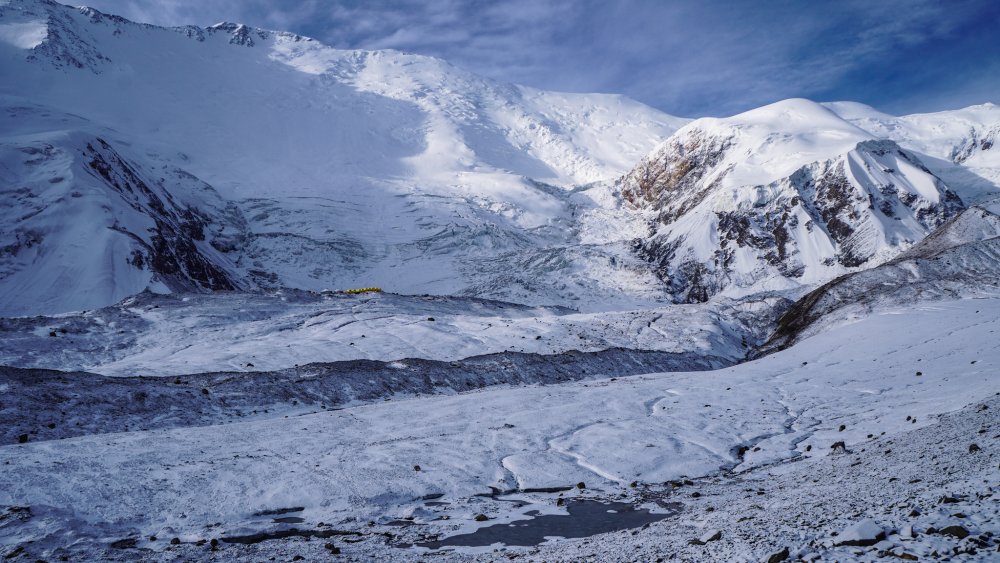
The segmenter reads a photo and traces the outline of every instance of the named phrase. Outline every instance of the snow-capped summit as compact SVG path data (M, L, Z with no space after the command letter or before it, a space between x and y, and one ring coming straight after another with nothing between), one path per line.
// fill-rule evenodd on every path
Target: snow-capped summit
M624 199L652 217L652 234L636 242L640 252L652 261L679 301L703 301L724 290L737 294L764 289L779 289L824 281L851 269L879 263L914 244L962 207L961 199L923 166L919 159L890 140L881 140L837 116L833 111L811 101L795 99L766 106L727 119L701 119L686 125L618 182Z

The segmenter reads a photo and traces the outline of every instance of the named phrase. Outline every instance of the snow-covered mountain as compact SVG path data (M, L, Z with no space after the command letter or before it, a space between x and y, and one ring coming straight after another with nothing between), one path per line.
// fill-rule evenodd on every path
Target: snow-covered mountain
M0 2L0 171L5 216L0 228L0 315L23 315L98 308L150 287L154 291L295 288L315 290L376 285L400 293L476 296L540 305L565 305L588 311L630 308L774 290L803 291L847 272L883 263L917 242L959 210L1000 191L1000 154L993 148L1000 125L1000 110L990 104L939 114L893 117L859 104L788 100L726 119L685 121L620 96L554 93L485 79L434 58L393 51L339 50L305 37L230 24L162 28L45 0L5 0Z
M4 122L0 139L11 219L1 225L0 311L9 314L62 311L108 304L145 287L228 287L287 286L314 289L376 285L409 293L466 293L536 302L589 303L597 295L626 300L660 298L657 282L628 251L628 219L620 219L607 189L570 189L617 176L685 121L619 96L551 93L481 78L438 59L393 51L338 50L301 36L230 24L166 29L45 0L11 0L0 3L0 96ZM214 272L210 282L198 273L161 268L148 247L164 219L156 205L126 201L110 179L89 172L87 145L113 153L118 174L129 168L160 200L178 203L165 214L199 213L211 232L171 251ZM75 201L73 193L88 194L89 211ZM48 151L52 157L32 158L34 151ZM594 233L622 233L610 240Z
M958 191L964 202L974 203L997 195L1000 182L1000 146L996 145L1000 137L1000 107L991 102L962 109L898 117L886 114L865 105L853 102L837 102L824 105L845 119L878 137L893 140L917 153L926 166Z
M819 104L794 98L724 119L702 118L682 128L619 181L622 198L650 217L650 234L636 241L638 251L653 263L678 300L696 303L724 291L735 294L764 289L780 289L822 282L847 271L883 262L918 241L962 208L962 201L910 151L887 139L877 139Z

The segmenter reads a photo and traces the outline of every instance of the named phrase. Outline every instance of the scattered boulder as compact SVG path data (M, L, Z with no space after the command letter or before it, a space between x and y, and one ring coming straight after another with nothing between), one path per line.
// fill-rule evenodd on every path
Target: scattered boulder
M834 453L846 453L846 443L843 441L837 441L831 445L831 449L832 449Z
M340 548L336 546L332 543L326 543L324 546L331 554L336 555L341 553Z
M580 482L576 484L576 487L581 490L585 489L586 487L585 483L584 482Z
M711 530L702 535L699 539L703 544L714 541L719 541L722 537L722 532L719 530Z
M782 550L769 554L766 559L767 563L780 563L787 560L790 556L790 552L788 547L784 547Z
M864 547L873 545L886 538L886 534L883 528L872 519L865 519L851 525L838 534L836 546L859 546Z
M29 435L27 434L22 434L18 436L18 443L23 444L28 442L29 440Z
M971 443L968 449L970 454L975 453L981 450L981 449L977 444L973 443Z
M112 542L110 546L114 549L130 549L136 547L138 540L135 538L127 538Z
M421 466L419 465L414 465L413 468L414 471L419 472L421 471Z
M944 528L938 531L937 533L942 535L946 535L954 537L958 539L963 539L969 536L969 531L965 527L958 525L952 525Z
M481 513L474 516L474 520L478 522L482 522L490 519L484 514Z

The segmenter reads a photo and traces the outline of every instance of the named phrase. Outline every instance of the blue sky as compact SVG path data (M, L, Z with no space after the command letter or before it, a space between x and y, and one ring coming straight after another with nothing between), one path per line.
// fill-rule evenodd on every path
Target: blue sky
M805 97L819 101L854 100L897 114L956 108L989 101L1000 104L1000 0L775 0L771 1L699 0L383 0L81 0L103 11L150 23L207 25L225 20L300 33L341 48L391 48L441 57L461 67L493 78L552 90L622 93L672 114L684 116L729 115L784 98Z

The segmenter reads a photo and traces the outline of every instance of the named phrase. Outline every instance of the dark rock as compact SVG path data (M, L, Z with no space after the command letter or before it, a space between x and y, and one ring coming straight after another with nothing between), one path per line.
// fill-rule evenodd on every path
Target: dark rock
M413 467L414 471L418 472L421 471L421 466L419 465L414 465Z
M170 540L170 544L173 545L177 545L181 543L180 539L177 537L175 537Z
M871 519L866 519L853 524L841 532L838 536L838 541L834 544L837 546L852 546L865 547L874 545L886 538L886 534L883 528Z
M586 487L585 483L584 482L580 482L576 484L576 487L581 490L585 489Z
M340 548L336 546L332 543L328 543L324 545L324 548L331 552L329 553L336 555L341 553Z
M28 434L22 434L18 436L18 443L23 444L28 442L29 438Z
M112 542L111 547L115 549L128 549L136 547L138 540L135 538L127 538Z
M490 519L484 514L480 513L480 514L475 515L474 520L478 522L482 522Z
M946 527L942 529L937 532L938 534L951 536L959 539L963 539L969 536L969 531L962 526L956 525L952 525Z
M707 533L699 539L704 543L721 540L722 536L722 531L718 530L713 531L715 532Z
M787 560L790 554L788 546L777 552L772 553L766 558L767 563L780 563Z
M976 444L974 443L969 446L969 453L973 453L978 452L981 448Z

